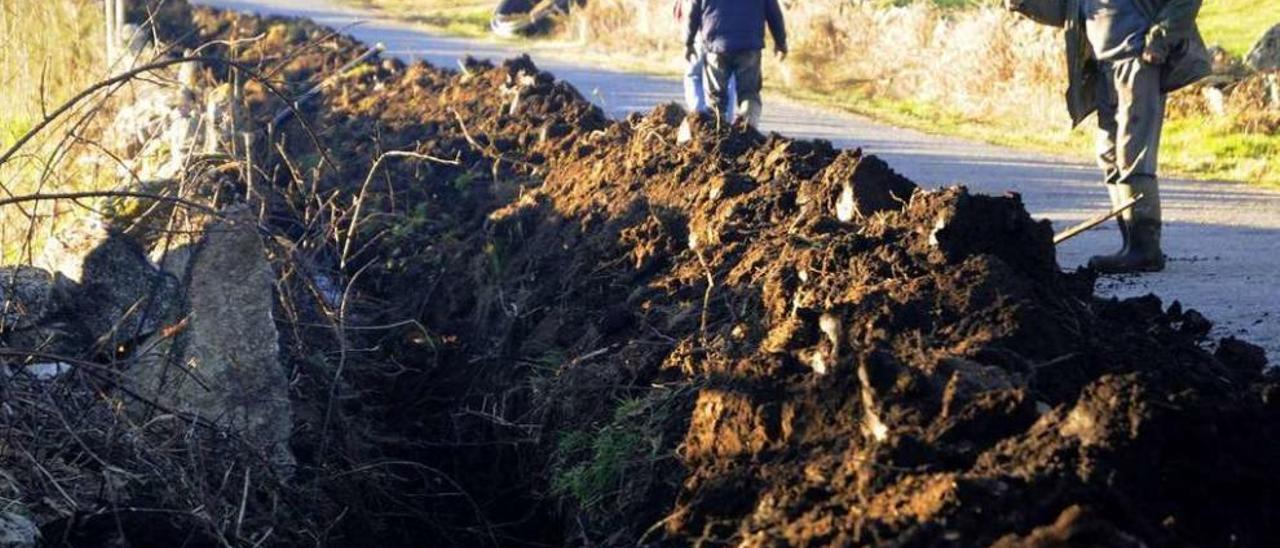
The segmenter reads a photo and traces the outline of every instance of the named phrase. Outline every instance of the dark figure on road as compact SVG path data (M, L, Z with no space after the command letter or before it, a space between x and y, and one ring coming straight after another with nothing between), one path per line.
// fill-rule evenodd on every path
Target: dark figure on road
M693 0L689 14L686 38L686 58L697 57L699 43L705 48L705 83L709 88L713 110L723 119L728 109L728 88L734 84L739 104L737 108L738 117L753 126L758 125L762 109L761 92L762 84L761 53L765 46L764 36L766 24L773 38L778 58L784 60L788 50L784 18L777 0Z
M1097 157L1114 208L1141 196L1135 207L1118 217L1123 246L1117 254L1092 257L1090 266L1103 273L1153 272L1162 270L1166 263L1161 247L1162 216L1157 171L1159 145L1165 109L1166 94L1196 82L1211 73L1211 60L1195 22L1203 0L1005 0L1006 7L1041 23L1063 28L1070 79L1067 94L1068 110L1076 126L1095 110L1098 114Z

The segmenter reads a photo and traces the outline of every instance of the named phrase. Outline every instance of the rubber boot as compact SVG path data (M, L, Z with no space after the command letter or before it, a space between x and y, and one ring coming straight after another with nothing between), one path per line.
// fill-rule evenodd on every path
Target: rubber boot
M1121 249L1114 255L1123 255L1127 254L1130 244L1129 237L1128 222L1125 214L1115 216L1121 240ZM1104 183L1108 191L1111 205L1113 210L1117 209L1125 203L1125 198L1121 197L1121 190L1118 183Z
M1161 248L1162 216L1158 184L1154 177L1136 176L1126 182L1115 185L1118 202L1123 203L1138 195L1143 197L1133 208L1121 215L1122 224L1127 225L1125 238L1127 243L1120 253L1113 255L1098 256L1091 259L1089 266L1101 273L1112 274L1162 271L1165 266L1165 259Z
M741 101L737 108L737 117L735 123L740 120L745 120L750 127L758 129L762 113L762 105L760 101L748 99Z

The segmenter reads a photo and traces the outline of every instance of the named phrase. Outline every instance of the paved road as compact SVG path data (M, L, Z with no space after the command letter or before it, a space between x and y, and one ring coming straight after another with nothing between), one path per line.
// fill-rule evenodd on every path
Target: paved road
M1105 279L1098 284L1100 293L1124 297L1154 292L1169 301L1176 299L1218 321L1218 335L1236 334L1264 346L1273 360L1280 362L1280 250L1280 194L1239 184L1169 180L1163 186L1166 203L1166 253L1172 258L1166 272L1135 278ZM1034 215L1053 220L1059 230L1108 207L1094 168L1078 158L1055 158L887 126L855 115L767 97L763 128L796 137L828 139L843 148L861 147L888 160L897 170L927 187L961 183L985 193L1020 192ZM333 4L333 0L196 0L207 5L274 15L302 16L345 31L366 43L384 42L391 53L407 60L425 60L438 66L453 67L462 55L498 59L518 54L516 47L445 37ZM533 55L539 66L572 83L615 116L648 110L658 103L678 100L682 91L676 79L622 73L553 52ZM1112 250L1118 237L1111 224L1060 247L1058 260L1067 269L1084 263L1089 255Z

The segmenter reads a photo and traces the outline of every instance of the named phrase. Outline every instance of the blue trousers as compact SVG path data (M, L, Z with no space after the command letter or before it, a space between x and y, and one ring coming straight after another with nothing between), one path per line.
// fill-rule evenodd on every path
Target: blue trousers
M704 79L706 56L706 51L699 47L696 59L689 63L683 80L686 106L691 112L706 113L710 111L709 94ZM729 93L727 119L732 120L734 115L734 108L737 102L735 85L729 85Z

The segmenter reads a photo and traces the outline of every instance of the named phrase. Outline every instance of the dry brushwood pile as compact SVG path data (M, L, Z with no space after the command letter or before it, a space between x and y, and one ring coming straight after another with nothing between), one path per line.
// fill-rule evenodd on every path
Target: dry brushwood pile
M458 72L374 57L349 65L367 48L310 23L195 9L189 41L212 44L202 56L232 58L261 79L209 62L201 75L214 84L241 81L247 143L183 188L182 197L222 211L216 216L183 206L147 208L123 236L152 254L175 236L156 226L198 226L210 250L226 239L266 260L279 355L262 361L282 379L288 402L272 416L290 422L284 447L271 447L260 425L178 412L140 396L123 378L151 378L167 364L156 349L210 355L199 343L205 286L242 267L202 250L174 283L187 292L157 332L172 339L172 325L191 330L188 343L126 345L106 353L91 345L64 361L74 370L53 380L6 375L0 463L9 498L41 527L45 542L77 546L269 545L931 545L1263 546L1280 533L1280 385L1259 348L1235 339L1208 341L1209 319L1153 297L1119 301L1097 299L1089 272L1060 272L1048 223L1031 218L1018 197L919 188L872 155L713 123L669 105L616 122L525 57L496 65L466 59ZM323 82L320 95L289 113L284 100ZM2 355L10 369L21 371L23 350L9 337Z

